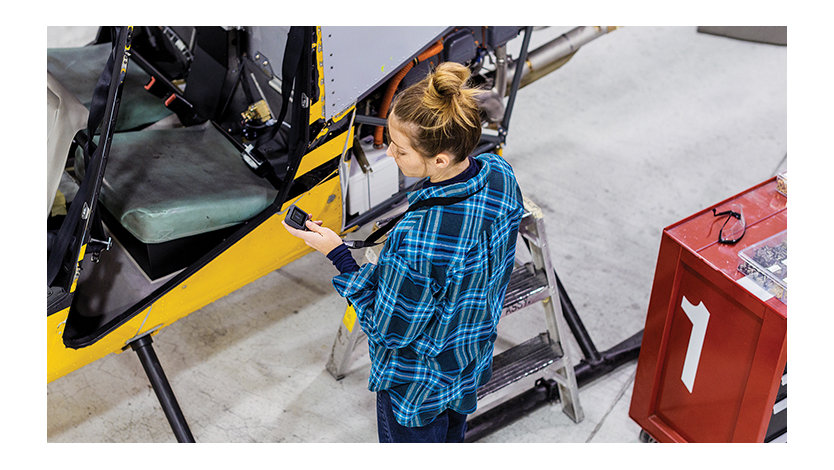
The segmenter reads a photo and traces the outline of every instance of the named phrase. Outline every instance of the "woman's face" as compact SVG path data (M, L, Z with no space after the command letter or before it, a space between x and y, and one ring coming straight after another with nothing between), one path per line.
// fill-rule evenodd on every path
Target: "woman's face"
M397 165L405 176L422 178L433 174L429 166L433 159L423 157L421 154L411 147L407 131L399 120L392 113L388 119L389 145L386 154L394 159Z

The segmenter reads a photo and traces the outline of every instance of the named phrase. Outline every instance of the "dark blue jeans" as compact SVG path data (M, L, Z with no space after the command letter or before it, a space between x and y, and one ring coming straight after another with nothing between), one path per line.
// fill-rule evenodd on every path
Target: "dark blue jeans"
M409 427L403 426L397 422L393 410L390 396L387 391L378 391L377 396L377 406L378 434L380 443L441 443L445 442L458 443L463 442L466 429L466 416L448 409L439 415L430 423L421 427Z

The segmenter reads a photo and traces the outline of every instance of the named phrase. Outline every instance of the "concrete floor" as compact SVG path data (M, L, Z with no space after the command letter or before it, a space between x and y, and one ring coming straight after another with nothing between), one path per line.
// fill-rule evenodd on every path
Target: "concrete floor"
M643 328L662 228L787 169L787 48L697 33L695 27L625 27L586 45L564 68L519 91L504 155L514 168L522 190L543 208L554 265L598 349L603 351ZM153 342L197 442L287 442L354 443L377 442L373 393L367 392L368 359L360 346L353 371L337 382L324 369L344 305L329 283L334 270L326 258L313 254L272 273L164 329ZM47 385L47 442L174 442L174 437L135 354L111 355ZM639 427L628 416L636 363L630 363L579 390L586 419L576 425L555 405L547 405L483 439L487 443L638 442ZM498 343L505 346L527 339L542 329L541 309L529 308L502 321ZM49 46L83 44L90 38L89 29L49 28ZM560 34L565 28L552 28L535 33L533 46Z

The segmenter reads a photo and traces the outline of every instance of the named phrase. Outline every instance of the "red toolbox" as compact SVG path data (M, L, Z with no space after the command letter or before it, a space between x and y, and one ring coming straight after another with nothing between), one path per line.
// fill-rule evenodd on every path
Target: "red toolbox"
M787 393L786 348L787 308L787 234L786 179L780 175L668 227L663 232L637 367L629 415L650 437L659 442L766 442L786 440ZM743 214L746 230L741 240L733 244L718 243L719 232L729 216L715 216L731 208ZM777 263L771 264L774 250L782 249ZM758 253L768 260L751 259Z

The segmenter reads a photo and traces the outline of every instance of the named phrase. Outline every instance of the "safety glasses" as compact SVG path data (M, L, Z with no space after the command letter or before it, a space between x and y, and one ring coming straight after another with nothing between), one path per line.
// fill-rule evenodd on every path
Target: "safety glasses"
M712 209L714 217L720 217L725 216L727 217L722 226L719 232L718 242L725 244L734 244L741 240L747 230L742 208L738 206L733 206L734 210L728 210L719 212L714 208Z

